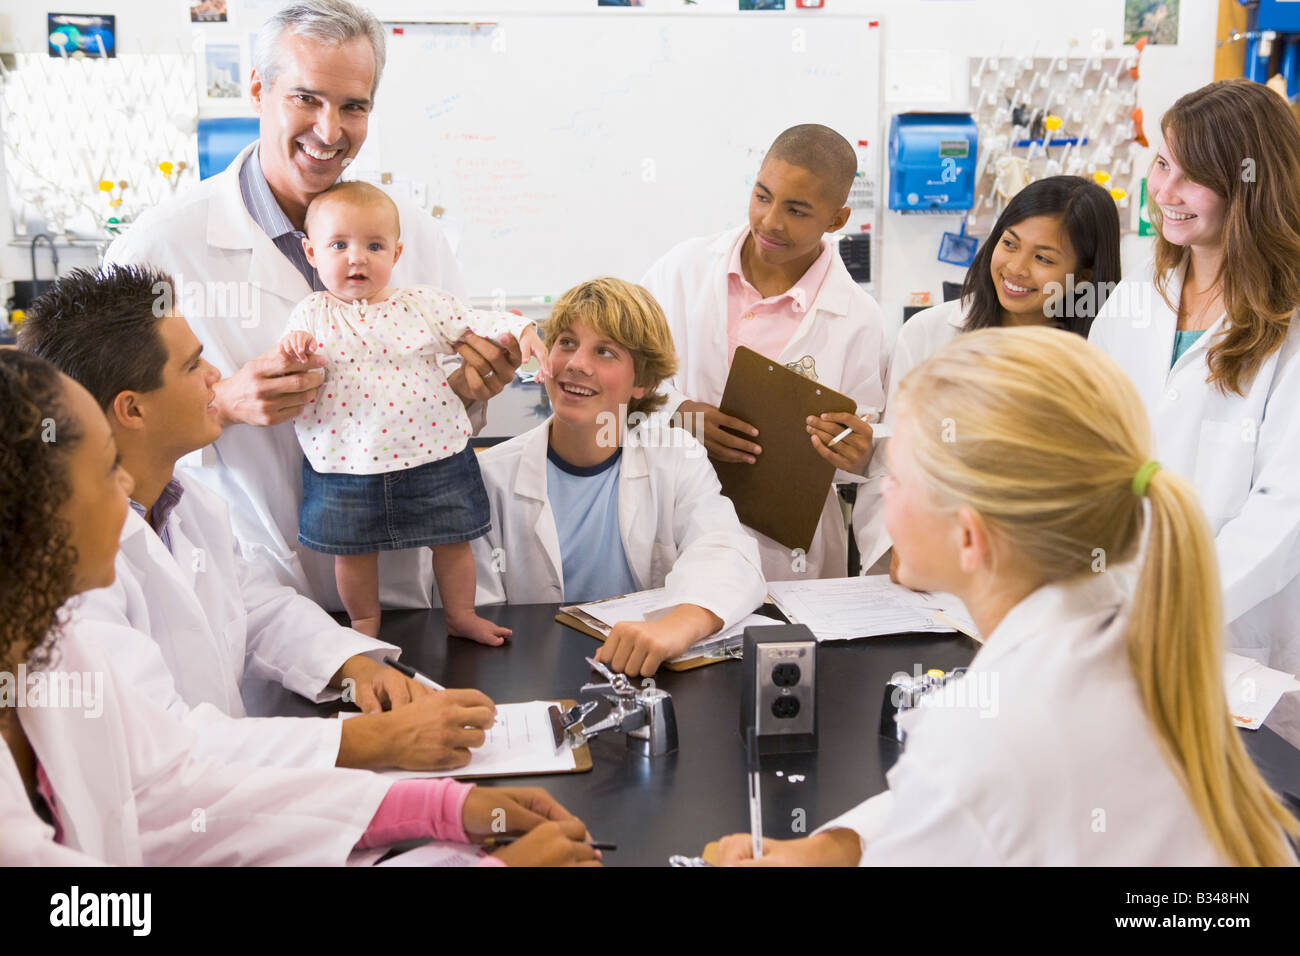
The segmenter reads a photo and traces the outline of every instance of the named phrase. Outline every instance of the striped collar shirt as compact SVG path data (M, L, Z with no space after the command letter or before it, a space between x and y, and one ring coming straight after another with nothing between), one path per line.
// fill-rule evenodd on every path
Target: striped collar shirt
M306 233L295 228L276 200L260 166L259 145L248 156L239 172L240 191L245 207L256 224L261 228L304 278L313 291L321 291L325 288L316 271L308 261L301 242Z
M169 552L172 550L172 544L169 523L171 513L181 500L184 490L179 480L173 478L166 485L151 510L151 514L139 503L132 499L129 502L130 506L158 535Z

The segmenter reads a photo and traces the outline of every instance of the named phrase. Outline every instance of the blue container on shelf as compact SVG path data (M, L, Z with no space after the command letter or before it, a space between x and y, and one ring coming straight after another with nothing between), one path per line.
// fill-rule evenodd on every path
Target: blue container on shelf
M888 141L889 185L889 209L906 213L944 213L969 210L974 204L975 177L978 143L978 130L972 115L961 113L903 113L892 116Z

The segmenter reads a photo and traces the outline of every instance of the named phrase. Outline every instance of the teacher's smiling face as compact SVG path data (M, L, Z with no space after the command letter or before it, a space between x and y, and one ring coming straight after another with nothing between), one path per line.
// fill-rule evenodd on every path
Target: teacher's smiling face
M375 62L369 39L359 36L343 43L319 42L288 31L281 38L276 53L277 71L268 85L255 70L250 84L250 98L260 117L259 161L273 193L291 220L300 227L306 207L316 195L335 183L365 140L372 98Z

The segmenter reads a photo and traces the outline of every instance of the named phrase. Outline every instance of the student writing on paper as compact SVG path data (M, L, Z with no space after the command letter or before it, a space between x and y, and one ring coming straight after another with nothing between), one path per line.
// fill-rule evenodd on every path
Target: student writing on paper
M1134 388L1120 368L1100 351L1060 329L985 329L959 336L900 382L885 507L904 585L956 593L987 639L964 676L903 718L907 747L889 774L889 789L802 840L765 842L763 862L899 865L1282 865L1296 862L1286 836L1300 836L1300 825L1266 786L1231 723L1222 683L1223 618L1212 536L1191 484L1153 460L1149 422ZM749 857L750 836L730 836L709 852L731 862Z
M544 328L553 373L545 385L554 410L551 420L479 456L491 506L492 530L474 543L480 603L579 603L663 586L669 590L668 613L654 621L618 622L596 656L617 671L647 675L700 639L738 622L764 600L765 586L755 542L746 535L701 446L690 435L647 416L665 401L655 390L677 365L663 312L645 289L619 279L601 278L580 284L559 298Z
M389 781L368 772L327 768L262 767L200 758L194 751L194 732L116 675L112 650L65 632L69 597L114 583L115 558L134 480L121 466L114 437L98 403L86 390L34 355L0 349L0 497L6 512L0 527L0 561L6 569L0 603L0 672L26 678L9 684L0 713L0 864L119 865L342 865L353 851L426 837L464 842L497 832L502 809L508 828L526 836L483 862L533 864L595 861L584 825L543 792L532 788L476 788L448 780Z
M1114 358L1133 380L1154 427L1157 458L1194 484L1215 534L1232 650L1289 673L1300 670L1300 369L1300 130L1285 102L1267 87L1243 79L1213 83L1180 98L1161 120L1164 139L1149 173L1152 221L1157 230L1154 261L1134 280L1121 283L1094 324L1090 340ZM1300 698L1288 694L1271 725L1300 747Z
M476 690L432 693L382 663L382 656L400 654L399 649L340 626L311 600L277 581L266 567L244 558L226 503L201 483L176 473L177 459L210 444L220 431L212 405L217 374L182 314L155 310L163 290L172 288L170 278L144 267L121 267L94 274L80 269L59 279L32 307L22 330L21 347L45 358L89 389L108 419L125 468L135 477L132 507L122 526L115 581L84 596L72 628L84 642L111 654L123 681L196 731L200 754L269 765L440 768L462 767L492 721L492 701ZM365 716L346 722L321 718L269 718L265 688L276 683L315 702L339 699L346 681Z
M921 311L905 322L894 344L886 385L890 403L898 382L912 369L961 333L982 328L1033 325L1056 326L1086 337L1098 310L1121 277L1119 219L1114 198L1095 181L1075 176L1052 176L1029 184L1009 201L968 269L959 299ZM869 572L891 546L883 525L881 490L887 456L876 453L868 469L868 482L859 488L853 511L853 525L864 573ZM892 427L892 409L886 404L883 422Z
M245 554L270 568L277 578L331 610L340 609L332 558L297 544L301 496L301 457L291 420L318 393L325 361L316 355L302 361L285 356L278 341L295 304L323 285L302 250L304 215L312 199L338 181L363 146L385 63L385 27L369 12L345 0L294 0L272 13L258 33L249 88L251 107L259 117L259 138L236 157L225 171L196 184L142 215L106 252L106 264L149 264L184 283L184 311L209 360L224 376L214 389L222 434L208 452L188 458L181 468L225 498ZM429 284L464 299L466 292L458 264L435 218L400 199L405 254L392 273L397 286ZM448 382L478 428L484 423L485 402L508 384L522 358L513 337L502 344L470 333L457 351L464 363L447 362ZM430 607L433 600L431 556L420 548L381 555L381 601L385 607Z
M776 139L762 162L750 197L748 222L740 228L682 243L653 265L642 281L664 308L677 350L680 368L669 384L666 411L700 437L712 457L722 461L752 463L762 452L763 437L750 426L718 411L734 350L742 344L855 400L860 409L883 407L886 352L880 306L855 283L840 258L836 241L825 237L843 227L851 214L846 202L857 170L856 152L842 136L827 127L808 124L789 128ZM768 580L842 576L847 573L847 535L837 493L831 488L809 553L801 555L754 531ZM832 413L807 421L808 441L837 468L836 482L861 481L872 451L872 428L851 413ZM831 449L827 444L847 426L854 432Z

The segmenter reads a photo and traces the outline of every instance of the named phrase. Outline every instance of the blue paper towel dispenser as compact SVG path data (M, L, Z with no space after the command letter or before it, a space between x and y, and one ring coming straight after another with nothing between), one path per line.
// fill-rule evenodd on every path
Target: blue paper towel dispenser
M973 206L978 142L977 126L971 115L956 113L903 113L892 116L888 144L888 157L890 178L889 209L907 213L943 213L968 210Z

